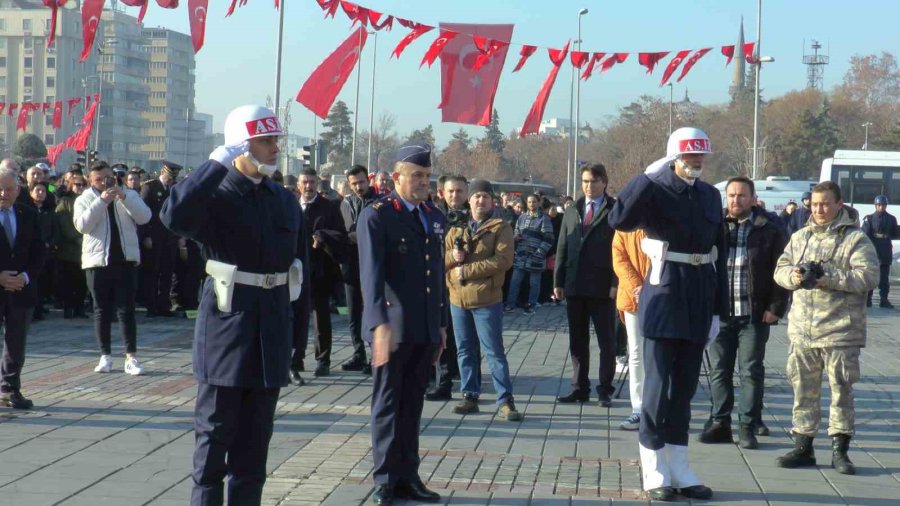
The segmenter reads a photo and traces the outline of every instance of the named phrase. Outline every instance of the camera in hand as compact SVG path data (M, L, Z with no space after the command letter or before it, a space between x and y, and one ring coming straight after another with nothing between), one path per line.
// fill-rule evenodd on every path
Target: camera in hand
M463 227L467 226L470 219L470 209L448 209L446 219L448 227Z
M119 182L117 178L113 176L109 176L104 178L104 188L107 189L112 188L119 185Z
M461 237L457 237L454 242L454 245L455 249L460 250L465 252L466 250L466 244L465 240ZM461 280L460 282L461 286L465 286L465 280Z
M797 266L800 272L801 276L800 288L805 289L811 289L815 287L818 280L824 276L824 270L821 262L817 261L808 261Z

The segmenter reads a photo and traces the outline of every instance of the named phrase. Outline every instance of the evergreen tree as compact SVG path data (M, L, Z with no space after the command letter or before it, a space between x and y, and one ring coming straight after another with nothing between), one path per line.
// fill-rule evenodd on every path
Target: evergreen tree
M351 117L353 113L349 111L346 103L342 101L337 101L332 107L322 126L327 129L320 137L324 141L330 146L331 150L339 153L349 155L349 151L352 144L353 128Z
M793 178L802 179L816 176L823 159L832 156L839 145L838 131L830 114L830 108L827 101L824 101L818 111L804 111L800 120L800 128L796 134L785 142L783 147L786 172Z
M430 124L423 129L417 129L412 131L407 138L407 140L422 140L434 146L435 142L434 134L432 125Z
M499 116L497 110L494 108L491 121L485 128L486 128L485 136L479 142L486 144L489 148L497 153L502 153L505 147L506 140L499 127Z
M452 139L448 145L448 149L452 147L455 148L460 149L463 151L468 151L471 145L471 139L463 128L461 128L452 135Z

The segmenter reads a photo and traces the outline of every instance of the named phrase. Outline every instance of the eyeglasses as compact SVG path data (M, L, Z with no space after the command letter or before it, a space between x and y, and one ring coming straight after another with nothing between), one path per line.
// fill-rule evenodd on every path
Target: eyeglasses
M87 186L83 183L73 183L73 186L76 187L82 187Z

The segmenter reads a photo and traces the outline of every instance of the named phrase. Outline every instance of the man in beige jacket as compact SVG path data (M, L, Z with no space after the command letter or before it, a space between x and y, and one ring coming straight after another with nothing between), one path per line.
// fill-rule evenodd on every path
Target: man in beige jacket
M481 392L480 357L477 351L479 342L488 362L497 396L500 416L511 421L521 420L521 415L515 408L508 364L502 339L503 319L502 288L506 271L512 266L514 252L512 229L506 222L494 215L493 192L490 182L483 180L473 180L469 186L470 194L471 220L467 227L451 227L445 239L445 265L461 381L461 388L464 398L453 410L459 415L479 412L478 401Z

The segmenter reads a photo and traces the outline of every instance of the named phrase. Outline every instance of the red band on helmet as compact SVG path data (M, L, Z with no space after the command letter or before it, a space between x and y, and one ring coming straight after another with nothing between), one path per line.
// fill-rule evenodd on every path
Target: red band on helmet
M245 123L248 135L249 136L255 136L279 134L283 132L276 117L265 117Z
M679 141L679 152L700 152L702 151L707 152L711 151L710 144L708 139L688 139Z

